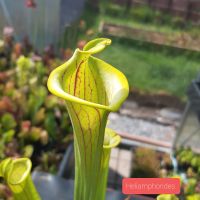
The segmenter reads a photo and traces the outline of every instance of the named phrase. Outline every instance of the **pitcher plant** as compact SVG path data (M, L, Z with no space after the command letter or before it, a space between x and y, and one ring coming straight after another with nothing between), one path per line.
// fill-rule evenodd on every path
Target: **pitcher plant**
M31 161L27 158L19 158L17 159L7 158L0 163L0 177L3 177L6 182L11 190L13 194L14 200L41 200L41 199L36 189L32 180L30 172L31 170L32 165Z
M100 176L98 184L99 188L96 196L100 199L104 200L105 198L107 182L108 173L110 156L112 148L116 147L120 142L121 141L121 137L118 135L112 130L108 128L106 128L104 139L103 150L101 160L101 165L99 175Z
M66 101L66 106L70 116L74 132L75 165L75 179L74 200L102 200L102 196L106 196L104 194L100 195L100 191L105 193L106 184L101 184L101 168L102 160L105 129L109 113L113 111L117 111L128 95L129 91L128 83L126 77L119 71L107 63L93 56L93 54L101 52L106 46L111 44L111 39L99 38L88 42L83 49L84 50L76 49L72 57L65 63L52 71L48 80L48 88L50 92Z

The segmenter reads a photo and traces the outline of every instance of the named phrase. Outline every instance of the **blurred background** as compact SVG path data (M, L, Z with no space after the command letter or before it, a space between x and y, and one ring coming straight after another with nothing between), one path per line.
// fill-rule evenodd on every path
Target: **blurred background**
M130 95L118 113L111 113L109 126L118 132L123 138L122 143L119 148L114 149L111 156L108 186L113 189L120 191L122 177L153 177L180 176L183 181L181 197L185 199L200 199L200 146L200 128L199 124L200 114L200 77L198 76L200 67L200 0L57 0L19 0L13 4L13 0L0 0L0 160L9 156L16 157L30 157L33 163L33 169L54 174L60 173L60 165L67 167L67 172L63 176L67 179L73 179L74 175L73 166L73 152L70 146L73 140L73 133L68 114L64 105L63 101L49 94L46 85L48 75L54 68L67 61L72 55L75 48L82 48L88 41L97 37L107 37L112 39L112 44L97 56L122 71L128 79L130 87ZM0 194L2 199L9 199L13 197L3 183L0 187ZM66 148L69 153L66 158Z

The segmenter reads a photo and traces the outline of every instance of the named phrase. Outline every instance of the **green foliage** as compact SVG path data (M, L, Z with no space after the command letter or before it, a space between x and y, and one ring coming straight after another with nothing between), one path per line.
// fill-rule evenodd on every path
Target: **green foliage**
M60 126L61 130L66 131L68 130L70 133L72 130L70 125L69 127L69 120L65 120L68 119L69 119L69 117L68 113L63 112L62 114L63 118L62 116Z
M185 20L183 18L179 17L174 17L172 20L172 27L177 28L183 29L186 25Z
M193 151L190 149L185 149L187 150L183 150L178 156L178 160L179 160L181 164L187 164L191 163L192 160L194 155Z
M107 13L105 14L110 15L114 17L122 17L124 15L124 11L121 7L121 6L116 4L110 3L106 3L105 5L106 9L105 7L105 13L103 14Z
M175 35L181 34L182 31L187 33L193 37L199 38L198 37L200 33L200 32L197 26L194 26L194 22L186 20L184 18L172 16L170 13L159 11L148 6L131 6L133 7L127 9L124 5L122 6L112 2L106 4L102 10L106 10L103 15L98 15L94 16L96 19L96 23L99 24L99 16L101 16L101 20L110 23L119 25L128 26L133 28L151 31L158 32L167 33Z
M15 134L15 130L11 129L12 130L9 130L3 133L2 136L1 140L3 141L1 142L5 144L11 142Z
M154 11L149 7L145 6L141 6L141 7L132 8L130 12L131 17L135 20L142 21L140 22L147 23L152 22L155 17L155 11Z
M40 83L42 83L44 79L46 74L47 74L47 69L41 61L37 62L35 64L35 72L37 76L37 81Z
M43 123L45 119L45 108L43 107L39 109L35 114L33 120L33 124L38 125L43 124Z
M17 82L19 87L25 86L25 85L29 84L30 77L32 76L31 73L33 67L33 63L30 58L29 58L22 56L17 60Z
M7 131L16 127L17 123L16 125L16 121L13 116L13 115L9 113L5 113L1 118L0 121L2 130L5 131Z
M26 145L23 150L23 157L27 158L31 158L32 155L34 151L34 149L33 145Z
M48 110L52 110L53 109L58 105L58 101L57 97L50 95L46 98L45 102L45 106Z
M176 195L172 194L162 194L157 196L157 200L179 200L179 199Z
M103 59L114 65L120 66L119 68L127 77L129 81L131 87L148 92L153 92L166 91L167 93L175 95L181 97L185 97L185 92L192 79L195 78L199 71L199 62L198 58L199 54L190 54L187 52L179 52L172 49L154 47L153 45L143 43L126 41L127 40L114 40L112 46L104 54L104 52L99 56Z
M55 116L52 112L48 112L46 115L44 124L45 128L47 131L49 135L52 139L55 139L56 135L56 131L57 127L56 123Z
M186 195L190 195L195 193L195 189L197 184L197 180L195 178L191 178L187 180L189 181L188 182L185 188L184 187L184 192Z
M30 117L30 118L34 119L35 115L39 110L40 108L43 104L44 103L47 96L47 91L45 87L43 86L38 86L38 87L33 89L33 91L30 95L28 101L28 109L27 109L29 113L28 113Z
M15 135L15 130L11 129L11 130L6 131L1 134L0 141L0 159L6 158L5 157L5 156L4 152L6 148L6 145L12 141Z
M158 174L160 166L160 163L158 159L157 155L155 151L147 148L140 147L135 150L134 155L133 166L132 173L131 177L140 178L152 178L159 177L159 174Z
M6 56L0 58L1 63L1 58L6 59L6 64L11 63L6 69L0 65L1 71L4 70L14 68L14 69L0 73L0 159L7 157L27 157L31 158L34 152L35 159L34 160L34 165L42 170L44 170L41 159L42 152L46 153L52 148L56 149L55 154L58 154L57 149L59 145L59 150L64 151L67 141L66 139L71 132L69 117L64 107L56 97L49 95L46 87L47 75L57 64L61 62L58 58L52 58L45 55L46 60L44 61L42 57L32 52L24 52L25 48L23 48L23 51L19 51L14 47L22 47L23 44L16 44L13 41L13 51L6 52ZM50 162L47 169L57 170L59 160L53 163ZM0 51L1 56L5 54L4 44ZM64 117L66 115L65 122L61 117L62 112ZM49 141L51 141L51 145L47 145ZM62 128L57 128L61 124ZM47 62L49 66L46 65Z
M188 195L186 198L186 200L200 200L200 194L198 193L194 193L196 194Z
M196 155L195 157L194 155L191 161L191 166L195 168L196 168L200 167L200 155Z
M180 167L187 168L187 173L189 176L190 177L195 177L200 176L200 155L196 153L195 153L189 148L181 148L176 151L176 157Z

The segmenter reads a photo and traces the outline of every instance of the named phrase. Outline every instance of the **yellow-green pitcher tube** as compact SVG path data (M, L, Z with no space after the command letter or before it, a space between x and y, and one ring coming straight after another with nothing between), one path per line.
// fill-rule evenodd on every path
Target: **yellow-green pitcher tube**
M28 158L21 158L15 159L7 158L0 163L0 177L3 177L11 190L13 194L14 200L41 200L41 199L35 187L30 174L31 170L32 163L31 162Z
M99 175L99 167L101 164L101 157L103 149L103 144L105 128L107 120L108 112L103 110L90 107L83 105L76 105L73 103L67 103L67 106L73 126L74 132L74 138L75 160L75 185L74 200L79 200L83 199L84 200L88 199L89 200L93 200L91 199L98 200L95 198L95 194L100 186L96 184L97 179Z
M101 158L101 165L100 165L98 181L97 183L99 188L98 188L96 196L96 199L101 200L105 199L107 185L107 181L109 168L109 162L112 148L116 147L121 141L121 137L115 133L112 129L106 128L106 130L104 138L103 150Z
M74 134L75 162L75 181L74 200L98 200L97 196L99 185L97 185L100 170L103 148L104 134L108 116L111 111L117 111L128 95L129 87L126 77L119 71L107 63L91 55L102 51L106 46L111 44L111 40L104 38L98 38L87 43L83 50L76 49L72 58L62 65L51 72L48 81L48 88L53 94L66 100L66 104L71 120L73 126Z

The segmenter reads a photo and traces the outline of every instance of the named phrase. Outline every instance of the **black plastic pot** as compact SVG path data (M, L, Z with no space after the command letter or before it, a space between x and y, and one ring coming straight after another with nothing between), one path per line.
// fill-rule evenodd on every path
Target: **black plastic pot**
M73 200L74 181L69 179L70 180L67 180L58 176L51 175L47 173L41 172L34 172L32 176L37 189L42 199L43 200ZM126 196L116 191L108 191L106 197L107 200L123 200L127 197ZM140 200L141 200L141 198L137 199Z
M43 200L73 200L74 182L73 177L74 179L74 154L73 143L71 143L68 147L66 151L62 161L58 172L57 175L52 175L47 173L41 172L34 171L32 175L33 179L33 180L40 195L42 199ZM113 181L108 184L109 188L106 195L106 200L125 200L127 196L127 195L122 194L121 189L121 185L119 188L119 185L113 184ZM129 199L132 200L151 200L154 198L147 197L140 195L131 195L133 196ZM115 190L111 188L118 188L118 190Z
M35 183L36 187L42 198L42 200L73 200L74 182L74 152L73 143L70 143L65 153L62 161L59 168L57 175L52 175L47 173L34 171L32 175L34 183ZM107 193L106 198L108 200L123 200L127 197L120 192L109 189Z
M42 199L43 200L73 200L73 195L74 181L72 180L67 180L57 176L51 175L47 173L42 172L38 172L34 171L32 175L34 182L39 193ZM108 190L106 196L106 200L125 200L127 196L123 195L121 192L113 190ZM140 195L132 195L129 200L153 200L153 198L147 197Z

